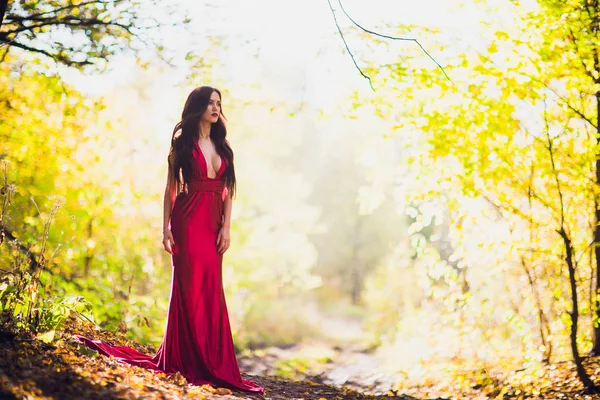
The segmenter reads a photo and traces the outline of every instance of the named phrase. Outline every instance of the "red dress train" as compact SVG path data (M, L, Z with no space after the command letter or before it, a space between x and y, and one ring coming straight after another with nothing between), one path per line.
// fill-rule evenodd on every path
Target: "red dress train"
M171 229L174 239L172 262L173 271L167 321L162 343L154 356L144 354L130 347L112 345L78 335L74 337L90 348L106 355L112 355L121 362L166 373L180 372L193 385L209 385L263 394L264 388L241 377L234 348L222 282L222 255L217 252L216 241L221 222L225 189L222 175L226 167L226 160L221 157L221 166L215 178L209 178L207 161L197 143L193 153L192 176L187 194L181 193L176 197L171 216Z

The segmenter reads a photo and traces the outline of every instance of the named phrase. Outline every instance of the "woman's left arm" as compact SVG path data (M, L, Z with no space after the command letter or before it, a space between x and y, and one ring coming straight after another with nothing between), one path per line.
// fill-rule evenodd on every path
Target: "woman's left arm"
M220 228L217 239L217 248L219 253L222 254L229 248L230 244L230 232L231 222L232 204L233 200L232 199L229 191L228 190L223 203L223 212L221 228Z

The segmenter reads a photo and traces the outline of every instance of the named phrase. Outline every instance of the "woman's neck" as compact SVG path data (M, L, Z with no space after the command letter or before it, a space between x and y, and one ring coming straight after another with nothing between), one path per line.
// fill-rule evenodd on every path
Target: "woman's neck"
M211 123L206 121L200 121L199 126L199 135L200 139L203 139L210 138Z

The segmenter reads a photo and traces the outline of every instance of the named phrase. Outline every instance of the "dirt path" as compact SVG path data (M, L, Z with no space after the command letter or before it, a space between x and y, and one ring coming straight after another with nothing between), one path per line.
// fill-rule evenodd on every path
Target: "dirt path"
M46 343L30 335L25 334L10 338L0 336L0 399L48 399L52 398L65 399L238 399L321 399L413 399L408 396L368 396L350 389L320 382L318 378L296 381L267 376L245 375L246 379L254 380L266 388L264 397L232 392L226 389L214 389L208 386L199 387L188 385L185 379L178 374L170 375L156 374L148 370L118 363L114 358L101 356L71 338L76 333L122 345L133 346L144 352L153 353L154 349L137 345L120 336L104 331L95 331L93 327L72 319L66 325L64 330L56 333L55 339L50 343Z
M585 394L577 379L574 365L568 362L551 365L534 377L523 371L507 372L503 378L489 376L484 383L477 383L475 375L464 376L462 381L456 381L440 395L439 388L413 387L401 394L389 390L391 381L398 378L377 372L377 360L368 354L341 348L334 360L320 360L321 371L317 373L298 359L288 357L294 352L307 353L301 348L279 349L280 353L275 352L240 357L242 369L255 374L244 374L245 378L255 381L266 388L265 396L253 396L205 386L200 387L188 385L185 379L178 374L156 374L148 370L118 363L114 358L98 355L72 338L75 333L120 345L127 345L152 355L156 350L129 341L124 336L105 331L96 331L93 326L70 318L62 331L56 333L54 340L47 343L29 334L7 335L0 329L0 399L162 399L268 399L281 400L304 399L309 400L400 399L405 400L446 399L600 399L600 396ZM594 372L593 379L597 380L600 369L600 358L585 358L586 370ZM271 376L271 373L296 374L285 379ZM378 394L365 394L366 390Z

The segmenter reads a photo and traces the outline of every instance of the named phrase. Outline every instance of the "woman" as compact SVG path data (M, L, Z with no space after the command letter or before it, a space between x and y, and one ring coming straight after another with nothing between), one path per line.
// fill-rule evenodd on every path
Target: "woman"
M105 355L112 355L122 362L167 373L179 372L191 383L197 385L207 384L263 394L265 388L241 378L234 349L222 283L222 256L229 247L232 200L236 183L232 150L227 141L220 91L211 87L203 86L192 91L185 104L181 120L174 128L168 160L168 175L164 198L163 247L171 254L173 269L170 300L165 336L155 356L149 356L128 347L111 345L76 335L81 342Z

